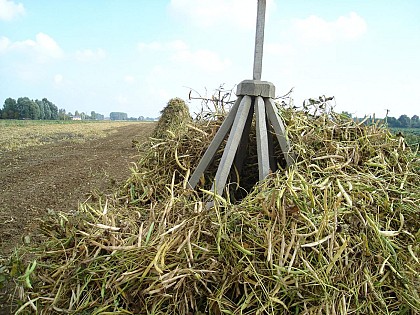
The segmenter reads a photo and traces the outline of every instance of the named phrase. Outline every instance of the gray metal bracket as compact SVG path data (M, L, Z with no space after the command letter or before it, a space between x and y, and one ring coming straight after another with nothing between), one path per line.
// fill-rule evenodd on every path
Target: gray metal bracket
M261 96L261 91L265 91L264 95L271 95L274 90L274 84L262 81L258 81L253 84L247 83L247 95L238 95L238 98L224 122L222 124L191 177L189 181L189 186L194 189L200 178L209 166L225 137L229 134L223 154L215 176L214 182L211 191L219 195L222 195L233 164L236 159L240 168L243 161L245 148L244 141L248 137L250 126L250 118L255 113L256 123L256 133L259 175L259 180L263 180L272 170L273 165L272 158L272 145L269 140L269 128L272 126L285 158L287 167L293 165L293 158L283 121L277 112L276 107L271 97L265 96ZM243 91L243 87L238 86L238 90Z

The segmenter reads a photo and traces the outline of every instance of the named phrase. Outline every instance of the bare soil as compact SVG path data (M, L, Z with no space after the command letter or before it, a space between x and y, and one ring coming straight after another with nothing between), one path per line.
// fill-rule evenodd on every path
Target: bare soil
M92 192L111 193L129 177L130 171L130 163L138 160L138 150L132 146L132 140L143 142L152 133L153 125L149 123L134 123L122 127L118 127L116 132L112 133L106 137L81 143L67 142L58 142L0 154L0 261L10 255L15 247L22 245L25 241L36 242L36 232L39 221L49 210L70 212L77 209L79 202L85 201Z
M30 237L37 225L37 219L44 215L50 209L54 211L67 211L76 210L79 202L85 201L89 194L97 191L110 193L119 185L127 179L130 173L130 163L138 160L138 150L132 146L132 140L142 141L147 139L153 129L152 125L148 123L140 124L135 123L122 127L118 127L117 132L111 134L104 138L87 141L83 143L62 142L39 146L2 154L0 158L0 255L9 255L13 248L23 243L25 235Z

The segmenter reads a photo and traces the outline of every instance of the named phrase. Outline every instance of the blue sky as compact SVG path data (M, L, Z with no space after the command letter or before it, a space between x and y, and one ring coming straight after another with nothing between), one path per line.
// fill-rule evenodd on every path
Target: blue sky
M257 0L59 0L0 0L0 103L9 97L16 98L26 96L32 99L47 98L58 106L72 112L76 111L89 113L93 110L106 115L111 111L123 111L134 117L142 116L157 117L170 98L177 96L187 100L190 87L203 95L209 95L222 84L229 90L244 79L252 79L255 21ZM296 105L301 105L304 99L322 95L335 96L336 111L347 111L359 116L375 114L382 118L389 108L391 116L420 114L420 0L338 0L334 1L318 0L267 0L267 6L262 79L275 83L277 95L282 95L294 87L293 97ZM196 101L189 104L191 112L197 112L200 106Z

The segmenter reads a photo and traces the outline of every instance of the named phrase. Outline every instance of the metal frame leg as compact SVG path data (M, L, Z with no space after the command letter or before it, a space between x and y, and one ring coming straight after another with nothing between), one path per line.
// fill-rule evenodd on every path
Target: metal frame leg
M277 113L276 107L271 98L265 98L266 111L268 119L272 125L275 132L282 151L284 155L286 162L288 168L293 164L293 159L291 155L290 144L287 138L285 128L281 118Z
M190 188L194 189L201 177L206 170L213 159L216 153L227 134L231 128L236 116L238 109L243 97L242 96L237 99L235 103L231 109L228 115L220 127L216 134L199 163L196 169L193 173L189 180L189 184Z
M265 107L264 100L261 96L257 96L255 102L256 126L256 134L257 150L258 160L259 176L259 180L263 180L270 172L270 163L269 152L268 137L266 119L266 112Z
M267 117L266 116L267 122L267 129L268 141L268 145L270 164L270 168L271 172L273 172L277 171L278 166L277 165L277 160L275 156L274 147L274 143L273 138L274 132L269 121Z
M247 156L247 152L249 140L249 135L251 128L253 117L255 105L254 104L255 100L252 100L251 108L250 109L248 115L247 120L245 124L241 139L234 161L234 167L235 167L238 174L242 173L242 167L243 169L244 162ZM235 181L239 183L240 179L235 177Z
M251 107L252 101L251 96L245 95L240 102L238 111L232 126L231 131L218 168L213 184L212 191L219 195L221 195L225 186L229 173L241 139L245 124L247 120L248 114Z

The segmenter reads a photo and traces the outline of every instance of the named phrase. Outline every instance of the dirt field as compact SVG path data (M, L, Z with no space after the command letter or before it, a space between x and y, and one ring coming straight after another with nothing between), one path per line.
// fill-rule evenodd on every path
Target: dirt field
M109 128L99 124L92 124L88 128L84 126L73 125L74 135L69 137L68 126L47 127L56 131L48 130L47 142L32 141L35 145L24 143L23 148L16 150L5 150L6 137L5 133L10 133L9 137L13 138L11 143L19 137L8 129L3 126L0 130L4 141L0 147L0 265L13 251L17 247L29 240L32 246L40 240L37 234L38 219L50 210L57 211L69 211L76 210L79 202L83 202L92 194L102 193L110 194L130 176L130 163L138 160L138 150L132 147L132 140L145 141L153 130L153 123L115 123ZM14 293L8 288L0 287L0 314L10 314L10 297ZM41 134L39 138L46 138L45 134ZM62 137L64 129L66 137Z
M130 176L129 164L137 160L137 150L132 147L132 140L146 140L153 129L152 123L128 123L123 126L118 125L103 138L95 139L89 138L83 141L51 141L47 144L28 147L12 151L5 151L0 148L0 261L9 255L15 247L21 245L25 240L36 241L36 230L38 219L50 209L56 211L69 211L77 209L78 203L87 199L91 192L99 191L110 193Z

